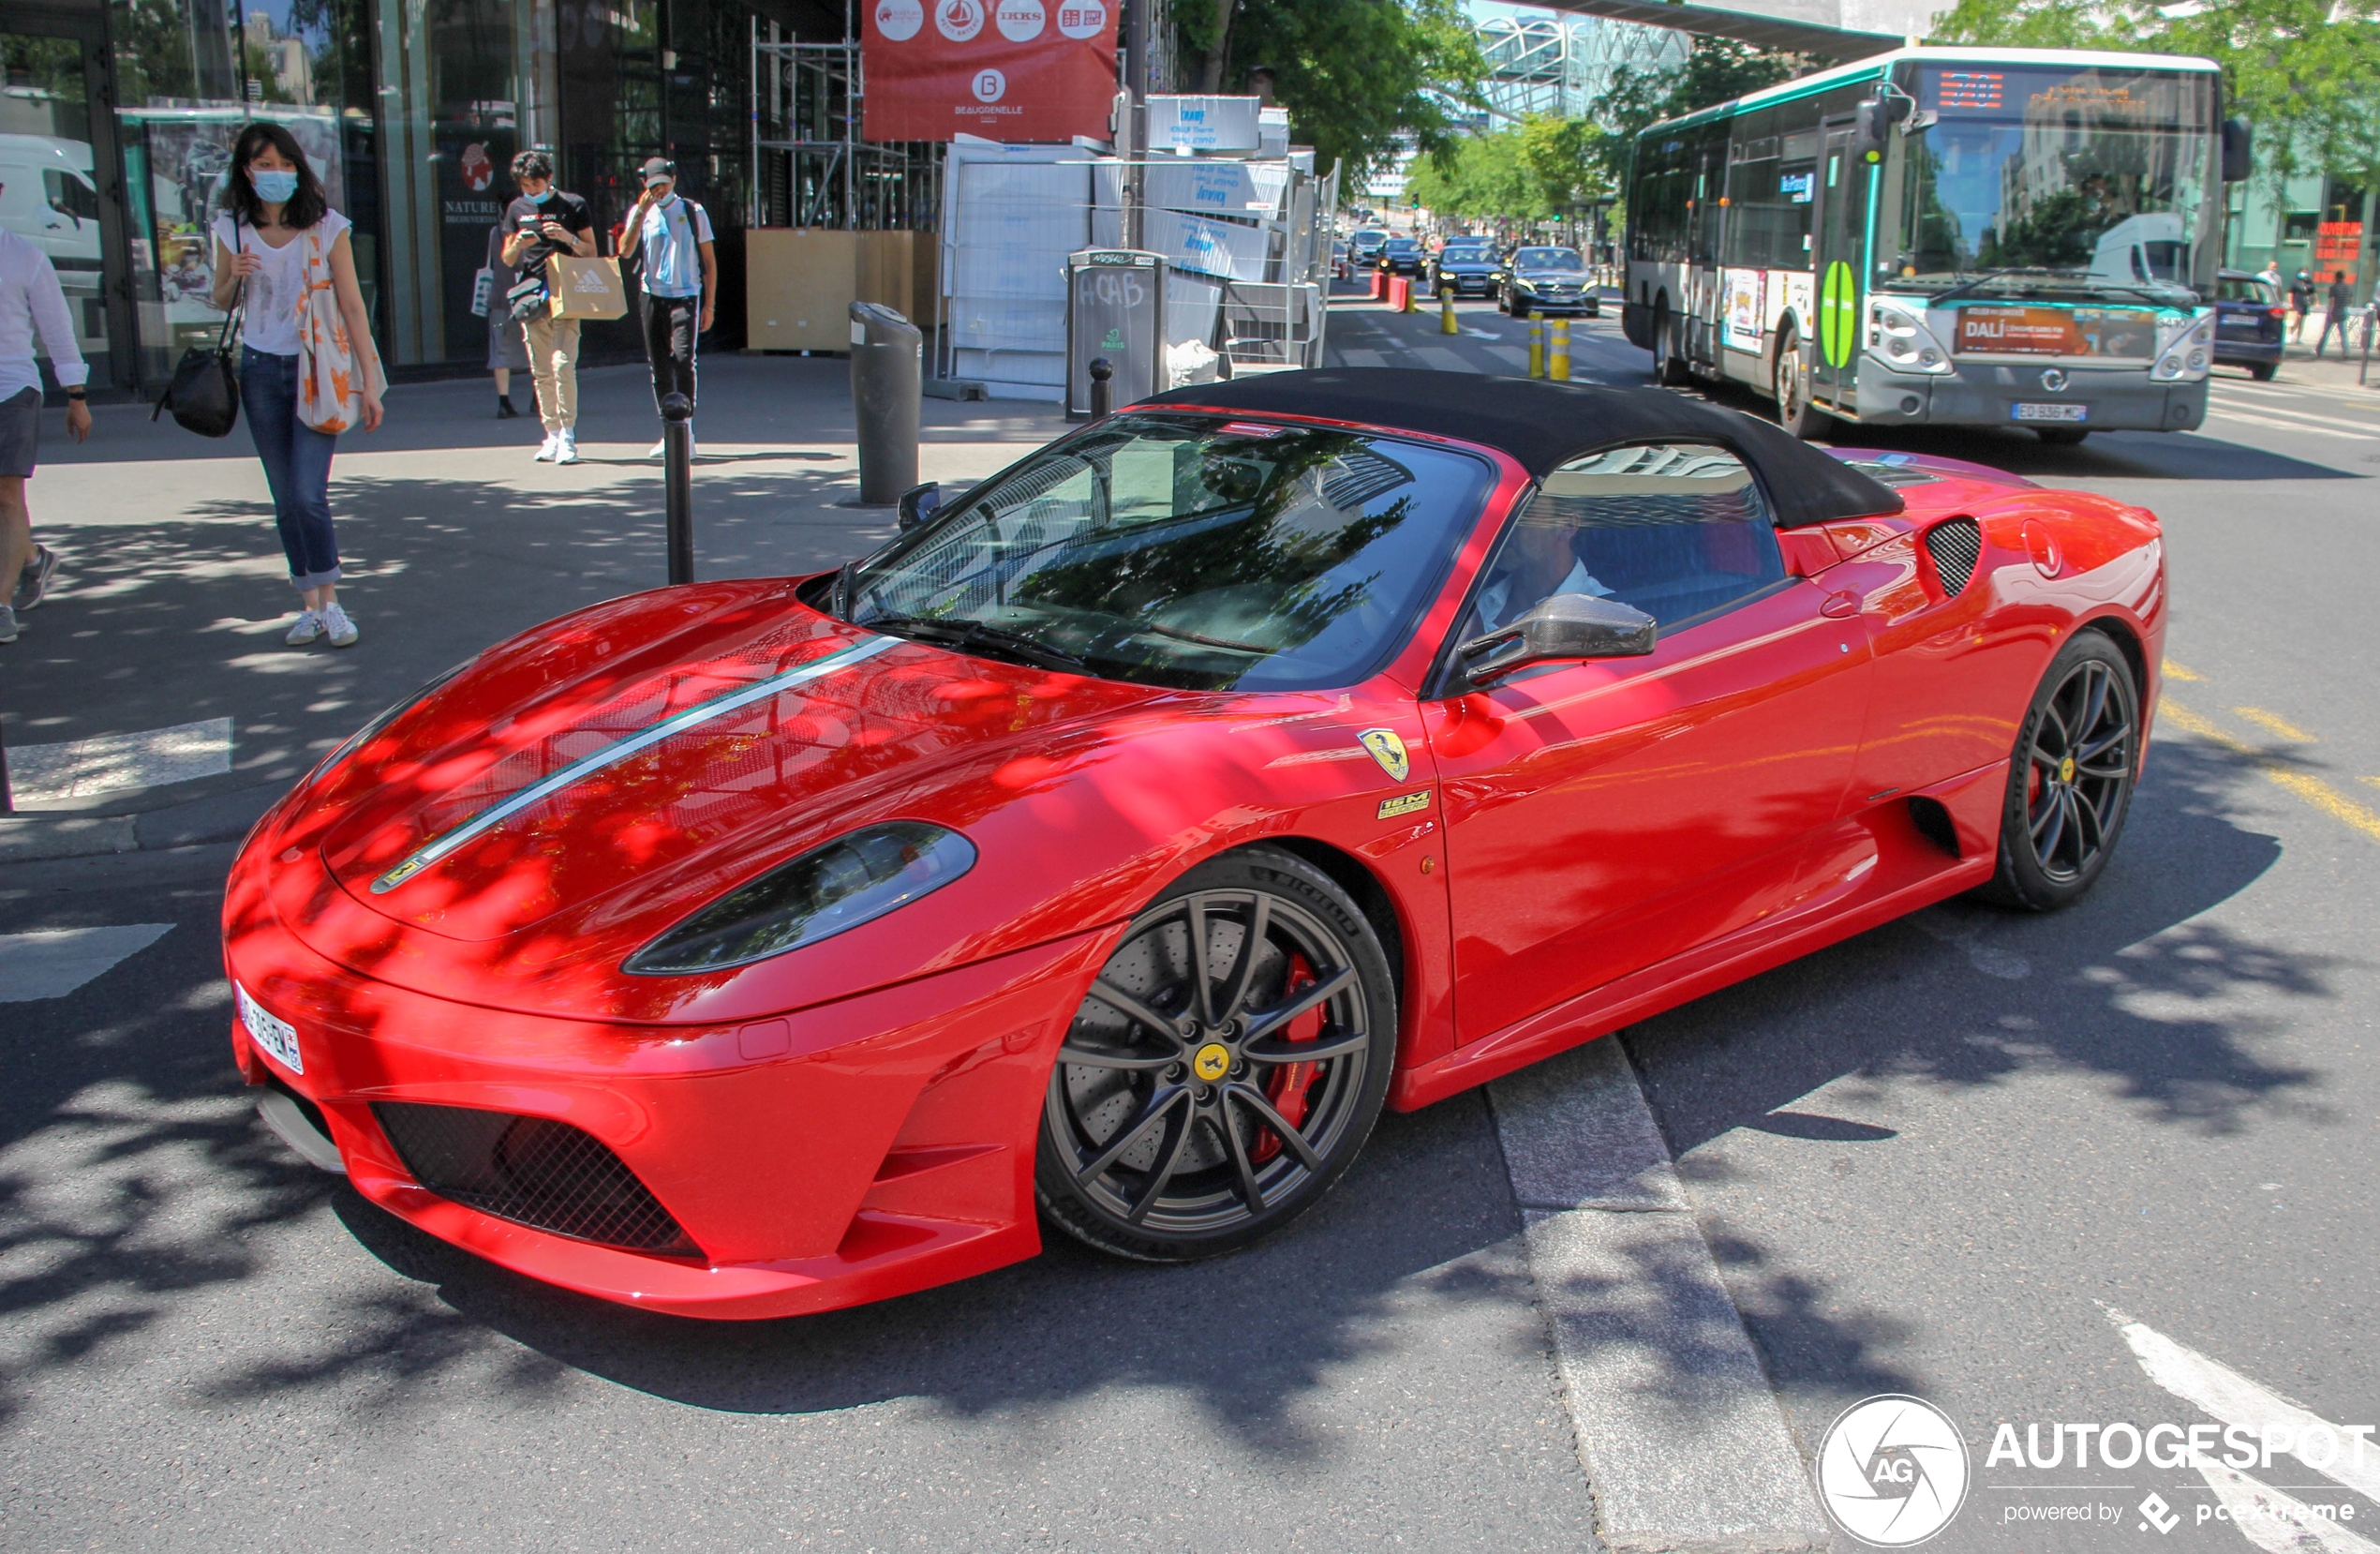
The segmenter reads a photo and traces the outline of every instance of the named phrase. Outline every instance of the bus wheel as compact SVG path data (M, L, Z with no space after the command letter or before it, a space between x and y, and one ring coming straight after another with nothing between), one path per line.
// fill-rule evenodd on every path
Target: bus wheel
M2077 445L2083 442L2089 434L2089 428L2071 426L2045 426L2036 427L2036 434L2043 442L2052 445L2062 446Z
M1688 381L1686 366L1676 347L1674 322L1665 292L1655 301L1652 335L1655 360L1654 378L1656 384L1661 386L1684 386Z
M1806 441L1823 435L1833 419L1810 401L1807 373L1796 336L1790 330L1778 340L1773 376L1773 386L1779 425L1792 435Z

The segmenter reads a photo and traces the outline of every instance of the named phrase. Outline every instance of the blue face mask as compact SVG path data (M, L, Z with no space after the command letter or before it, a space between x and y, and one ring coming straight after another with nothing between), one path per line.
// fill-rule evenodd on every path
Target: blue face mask
M553 197L553 189L549 187L543 191L531 195L526 196L531 202L542 206Z
M252 169L250 172L251 183L260 200L267 203L283 203L292 198L299 187L299 175L294 172L287 171Z

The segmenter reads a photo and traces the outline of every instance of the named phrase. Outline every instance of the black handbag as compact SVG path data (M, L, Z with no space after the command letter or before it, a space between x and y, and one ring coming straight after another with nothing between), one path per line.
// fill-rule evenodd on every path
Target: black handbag
M231 340L243 316L245 283L214 348L193 347L186 351L166 391L153 411L152 422L169 409L180 426L205 437L217 438L229 435L236 425L240 405L239 382Z

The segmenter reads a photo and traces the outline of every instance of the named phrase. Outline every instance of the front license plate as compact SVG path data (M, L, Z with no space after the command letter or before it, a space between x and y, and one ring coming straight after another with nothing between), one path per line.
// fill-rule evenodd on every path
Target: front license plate
M2021 422L2082 422L2087 420L2088 405L2068 403L2017 403L2013 406L2013 419Z
M294 1027L265 1010L235 980L234 985L237 1009L243 1023L255 1043L294 1073L303 1074L304 1070L297 1032Z

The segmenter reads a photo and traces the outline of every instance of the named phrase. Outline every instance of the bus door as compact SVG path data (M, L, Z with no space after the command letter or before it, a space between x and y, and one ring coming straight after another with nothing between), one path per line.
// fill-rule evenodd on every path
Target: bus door
M1696 202L1688 247L1687 354L1691 361L1715 368L1718 360L1718 327L1723 311L1718 265L1727 208L1720 202L1726 189L1727 138L1722 125L1720 133L1702 148L1696 176Z
M1813 399L1855 411L1855 365L1861 335L1869 168L1854 155L1854 121L1845 118L1825 123L1817 177L1819 209L1816 216L1815 273L1815 351L1811 351Z

